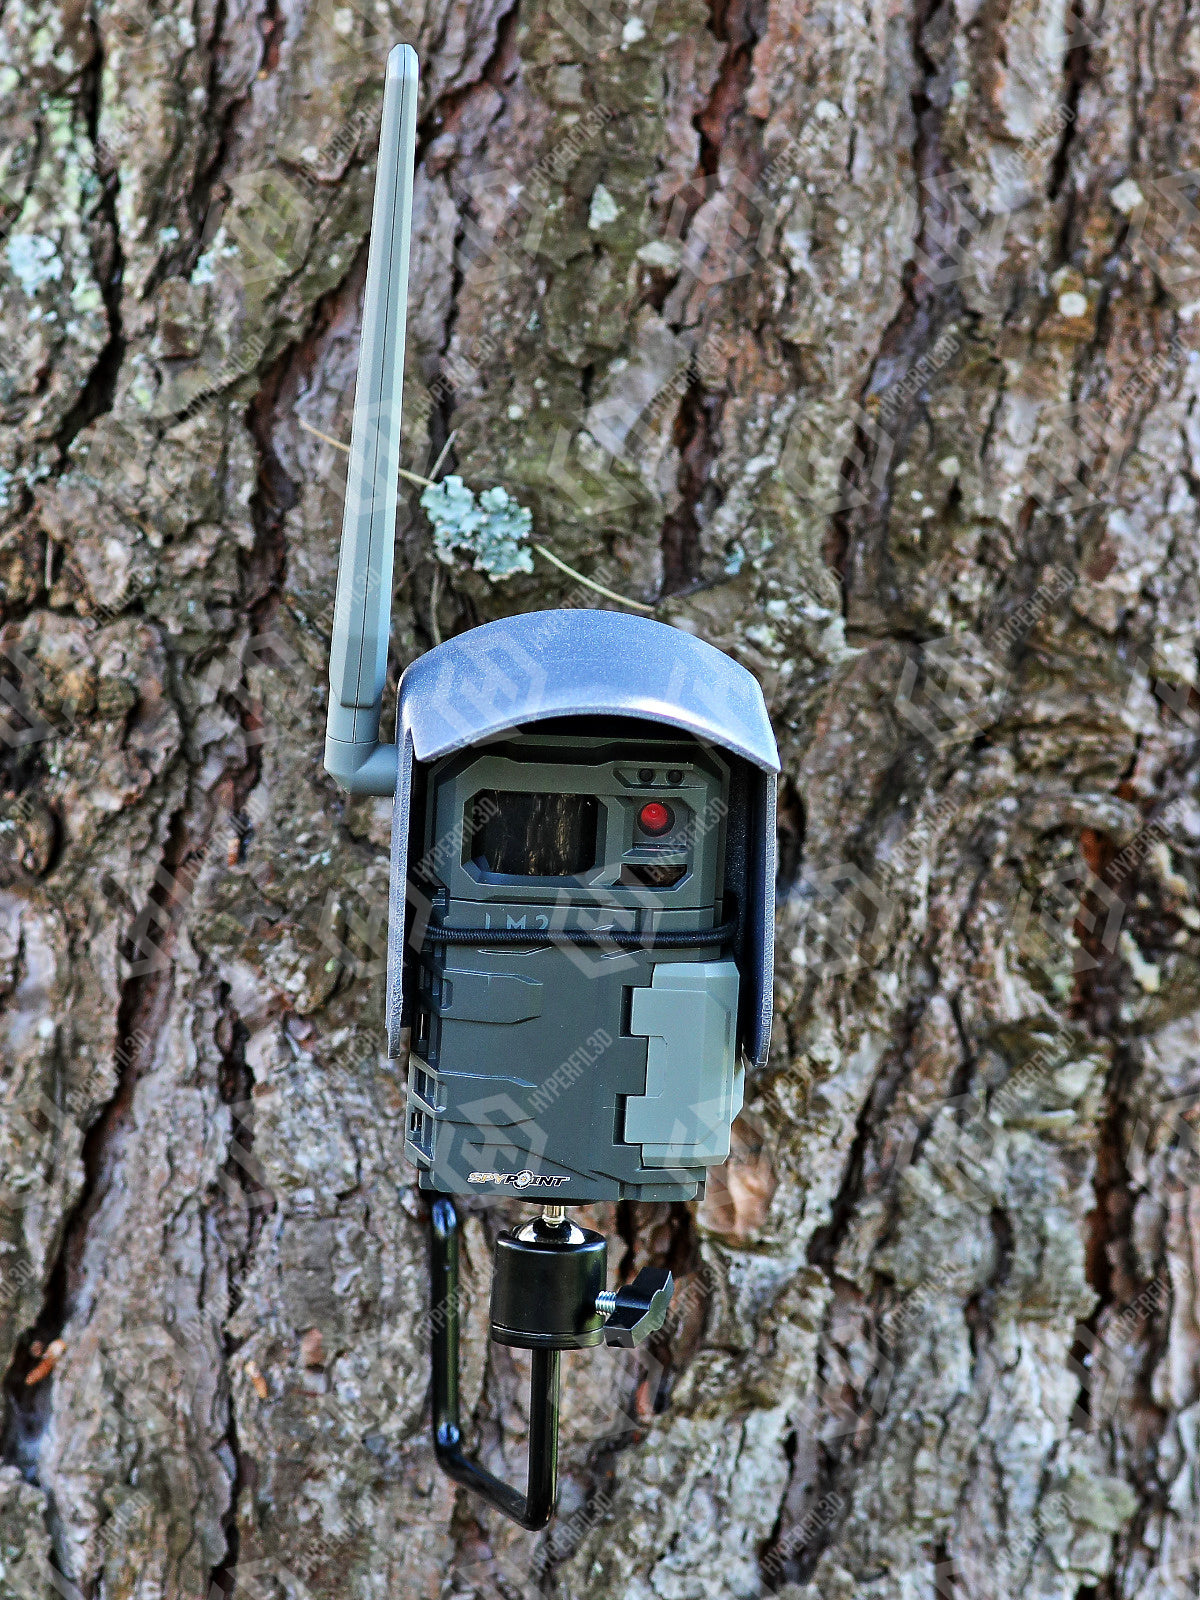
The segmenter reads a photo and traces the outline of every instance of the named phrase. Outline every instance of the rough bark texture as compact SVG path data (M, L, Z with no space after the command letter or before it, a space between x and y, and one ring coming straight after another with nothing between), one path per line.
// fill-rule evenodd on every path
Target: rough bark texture
M613 0L441 0L407 11L381 0L5 1L0 9L0 696L0 1087L0 1370L8 1375L0 1495L0 1595L21 1600L199 1600L237 1588L254 1597L514 1596L922 1600L937 1595L1160 1600L1195 1594L1200 1513L1200 1201L1192 1119L1200 1094L1200 806L1195 803L1200 232L1182 175L1198 167L1200 32L1182 0L958 0ZM783 752L778 1015L771 1068L751 1084L733 1159L699 1208L596 1208L626 1267L668 1259L682 1280L669 1335L632 1367L604 1351L566 1363L564 1516L553 1539L506 1526L438 1474L427 1439L425 1224L402 1155L402 1068L382 1055L381 966L388 807L340 797L319 766L343 457L313 432L348 437L384 54L411 39L424 66L405 463L425 472L453 429L453 469L533 508L535 538L573 566L732 652L764 682ZM401 508L393 667L487 616L596 598L546 562L507 581L434 560L429 526L413 501ZM483 1343L492 1208L470 1217L465 1389L487 1459L520 1475L525 1403L520 1361Z

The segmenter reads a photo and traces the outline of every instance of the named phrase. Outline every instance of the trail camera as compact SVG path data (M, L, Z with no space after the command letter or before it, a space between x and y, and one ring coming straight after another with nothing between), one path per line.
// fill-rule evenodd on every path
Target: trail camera
M389 622L416 100L416 56L402 45L389 58L332 651L327 770L351 792L394 795L387 1017L390 1056L407 1062L406 1152L431 1203L434 1442L443 1468L530 1528L552 1516L556 1491L558 1362L563 1349L640 1343L663 1325L672 1291L671 1274L646 1268L631 1284L608 1290L605 1238L568 1220L566 1206L604 1200L690 1200L702 1193L707 1170L726 1159L746 1065L766 1059L771 1003L776 749L760 688L746 669L683 630L612 612L548 611L496 620L437 646L402 675L395 745L378 740ZM457 1215L450 1196L516 1196L542 1205L541 1215L498 1238L491 1307L492 1338L533 1351L529 1487L524 1495L495 1479L462 1452L457 1393Z
M439 646L408 668L400 688L399 789L394 833L390 1024L394 1051L410 1025L407 1152L426 1190L454 1194L513 1195L562 1204L621 1199L686 1200L701 1194L707 1169L727 1159L731 1122L742 1104L742 1058L762 1059L768 1028L775 748L760 691L751 674L708 645L659 623L609 612L539 612L493 622Z

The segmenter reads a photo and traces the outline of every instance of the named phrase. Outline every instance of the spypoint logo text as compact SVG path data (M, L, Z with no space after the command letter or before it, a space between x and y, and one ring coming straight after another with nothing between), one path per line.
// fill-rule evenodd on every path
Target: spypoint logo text
M568 1182L568 1177L564 1175L547 1176L533 1173L527 1169L514 1173L474 1171L469 1174L468 1181L472 1183L488 1182L510 1184L517 1188L522 1189L533 1186L548 1187L556 1187Z

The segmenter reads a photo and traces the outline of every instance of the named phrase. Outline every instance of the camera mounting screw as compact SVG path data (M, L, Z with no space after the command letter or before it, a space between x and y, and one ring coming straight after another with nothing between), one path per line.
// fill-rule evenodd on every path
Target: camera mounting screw
M666 1269L647 1267L642 1269L631 1283L616 1290L603 1292L596 1297L596 1312L606 1318L603 1328L605 1341L609 1346L633 1347L641 1344L664 1326L674 1287L673 1275Z

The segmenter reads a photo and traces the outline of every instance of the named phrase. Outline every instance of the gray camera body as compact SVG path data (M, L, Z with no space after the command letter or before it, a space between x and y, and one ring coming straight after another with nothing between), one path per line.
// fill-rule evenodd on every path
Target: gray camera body
M730 1122L742 1103L742 1074L734 1045L740 974L719 944L665 951L546 944L504 948L481 944L472 948L433 944L420 957L413 996L407 1149L425 1185L443 1192L532 1190L541 1197L674 1199L695 1194L708 1163L727 1157ZM644 907L662 930L711 930L721 919L728 766L687 741L567 733L524 736L497 748L443 762L431 773L425 819L425 890L446 926L566 931L610 928L635 932ZM645 834L637 822L645 807L664 807L675 823L664 838Z
M397 814L394 826L389 1010L392 1052L409 1051L407 1152L425 1189L454 1194L516 1194L560 1204L608 1199L679 1200L702 1194L707 1169L728 1157L731 1122L741 1107L745 1061L762 1061L769 1038L775 748L758 685L744 668L679 629L612 613L568 610L504 619L447 642L413 664L401 680Z

